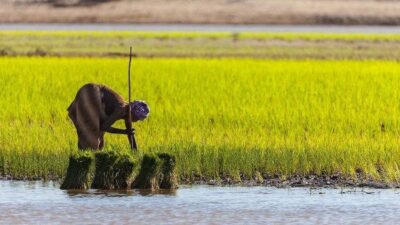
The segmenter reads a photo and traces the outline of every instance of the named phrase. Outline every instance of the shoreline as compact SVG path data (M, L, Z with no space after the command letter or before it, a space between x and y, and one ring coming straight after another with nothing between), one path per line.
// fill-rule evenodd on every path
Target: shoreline
M310 188L363 188L386 189L396 189L400 188L400 183L390 182L374 179L360 173L355 177L339 175L340 174L328 175L296 175L286 179L284 176L275 175L259 176L252 179L244 178L240 180L229 177L214 179L196 179L191 181L187 179L183 180L180 180L179 185L194 185L225 186L239 186L250 187L257 186L281 188L295 188L299 187ZM0 175L0 181L43 181L41 182L51 181L61 183L62 179L57 177L51 177L47 179L40 177L34 177L30 178L24 177L15 177L8 175Z

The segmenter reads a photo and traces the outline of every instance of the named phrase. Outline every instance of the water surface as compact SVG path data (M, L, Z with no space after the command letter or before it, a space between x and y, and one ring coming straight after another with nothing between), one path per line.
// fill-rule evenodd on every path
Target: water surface
M0 24L0 30L39 30L43 31L64 30L103 31L153 31L168 32L172 31L179 32L284 32L327 33L400 33L400 26L391 26L357 25L240 25L214 24L74 24L72 23L68 24L56 23L48 24L44 23L14 24Z
M59 185L54 183L11 181L0 181L0 224L166 224L398 224L400 217L400 190L358 189L316 189L300 188L280 189L268 187L223 187L201 186L183 186L175 192L154 193L134 191L116 192L104 192L93 190L82 192L72 192L60 190Z

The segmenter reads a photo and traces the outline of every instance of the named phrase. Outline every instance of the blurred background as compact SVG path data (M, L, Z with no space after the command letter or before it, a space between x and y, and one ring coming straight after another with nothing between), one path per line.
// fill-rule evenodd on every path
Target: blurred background
M191 24L195 23L210 24L329 24L352 25L398 25L400 21L400 5L398 0L2 0L0 4L0 23L178 23Z

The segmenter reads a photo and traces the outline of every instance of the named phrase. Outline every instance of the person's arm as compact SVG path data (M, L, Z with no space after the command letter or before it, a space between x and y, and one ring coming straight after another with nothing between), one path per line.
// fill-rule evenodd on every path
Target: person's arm
M137 146L136 141L134 135L134 129L132 127L132 122L130 106L126 109L125 123L126 129L128 133L128 138L131 148L133 151L137 150Z
M117 109L106 119L106 121L101 125L100 129L105 132L117 134L126 134L128 133L127 130L123 129L116 128L112 127L112 123L113 125L117 120L122 118L124 111L124 107L122 107Z
M107 128L109 129L103 130L106 132L116 134L126 134L124 135L128 134L128 131L126 129L122 129L111 127Z

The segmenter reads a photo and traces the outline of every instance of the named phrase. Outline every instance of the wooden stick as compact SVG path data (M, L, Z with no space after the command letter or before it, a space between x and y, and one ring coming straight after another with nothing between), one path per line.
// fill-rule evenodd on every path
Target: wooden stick
M129 104L131 101L131 78L130 80L131 76L130 74L131 70L131 66L132 52L132 46L130 46L130 54L129 58L128 73L128 88L129 92L128 94Z
M127 113L128 118L125 122L126 127L129 132L128 133L128 138L130 145L131 149L135 151L136 150L137 150L136 140L135 139L133 130L132 125L131 106L130 107L131 99L131 67L132 51L132 47L130 47L130 53L128 69L128 92L129 90L128 96L129 104L128 102Z

